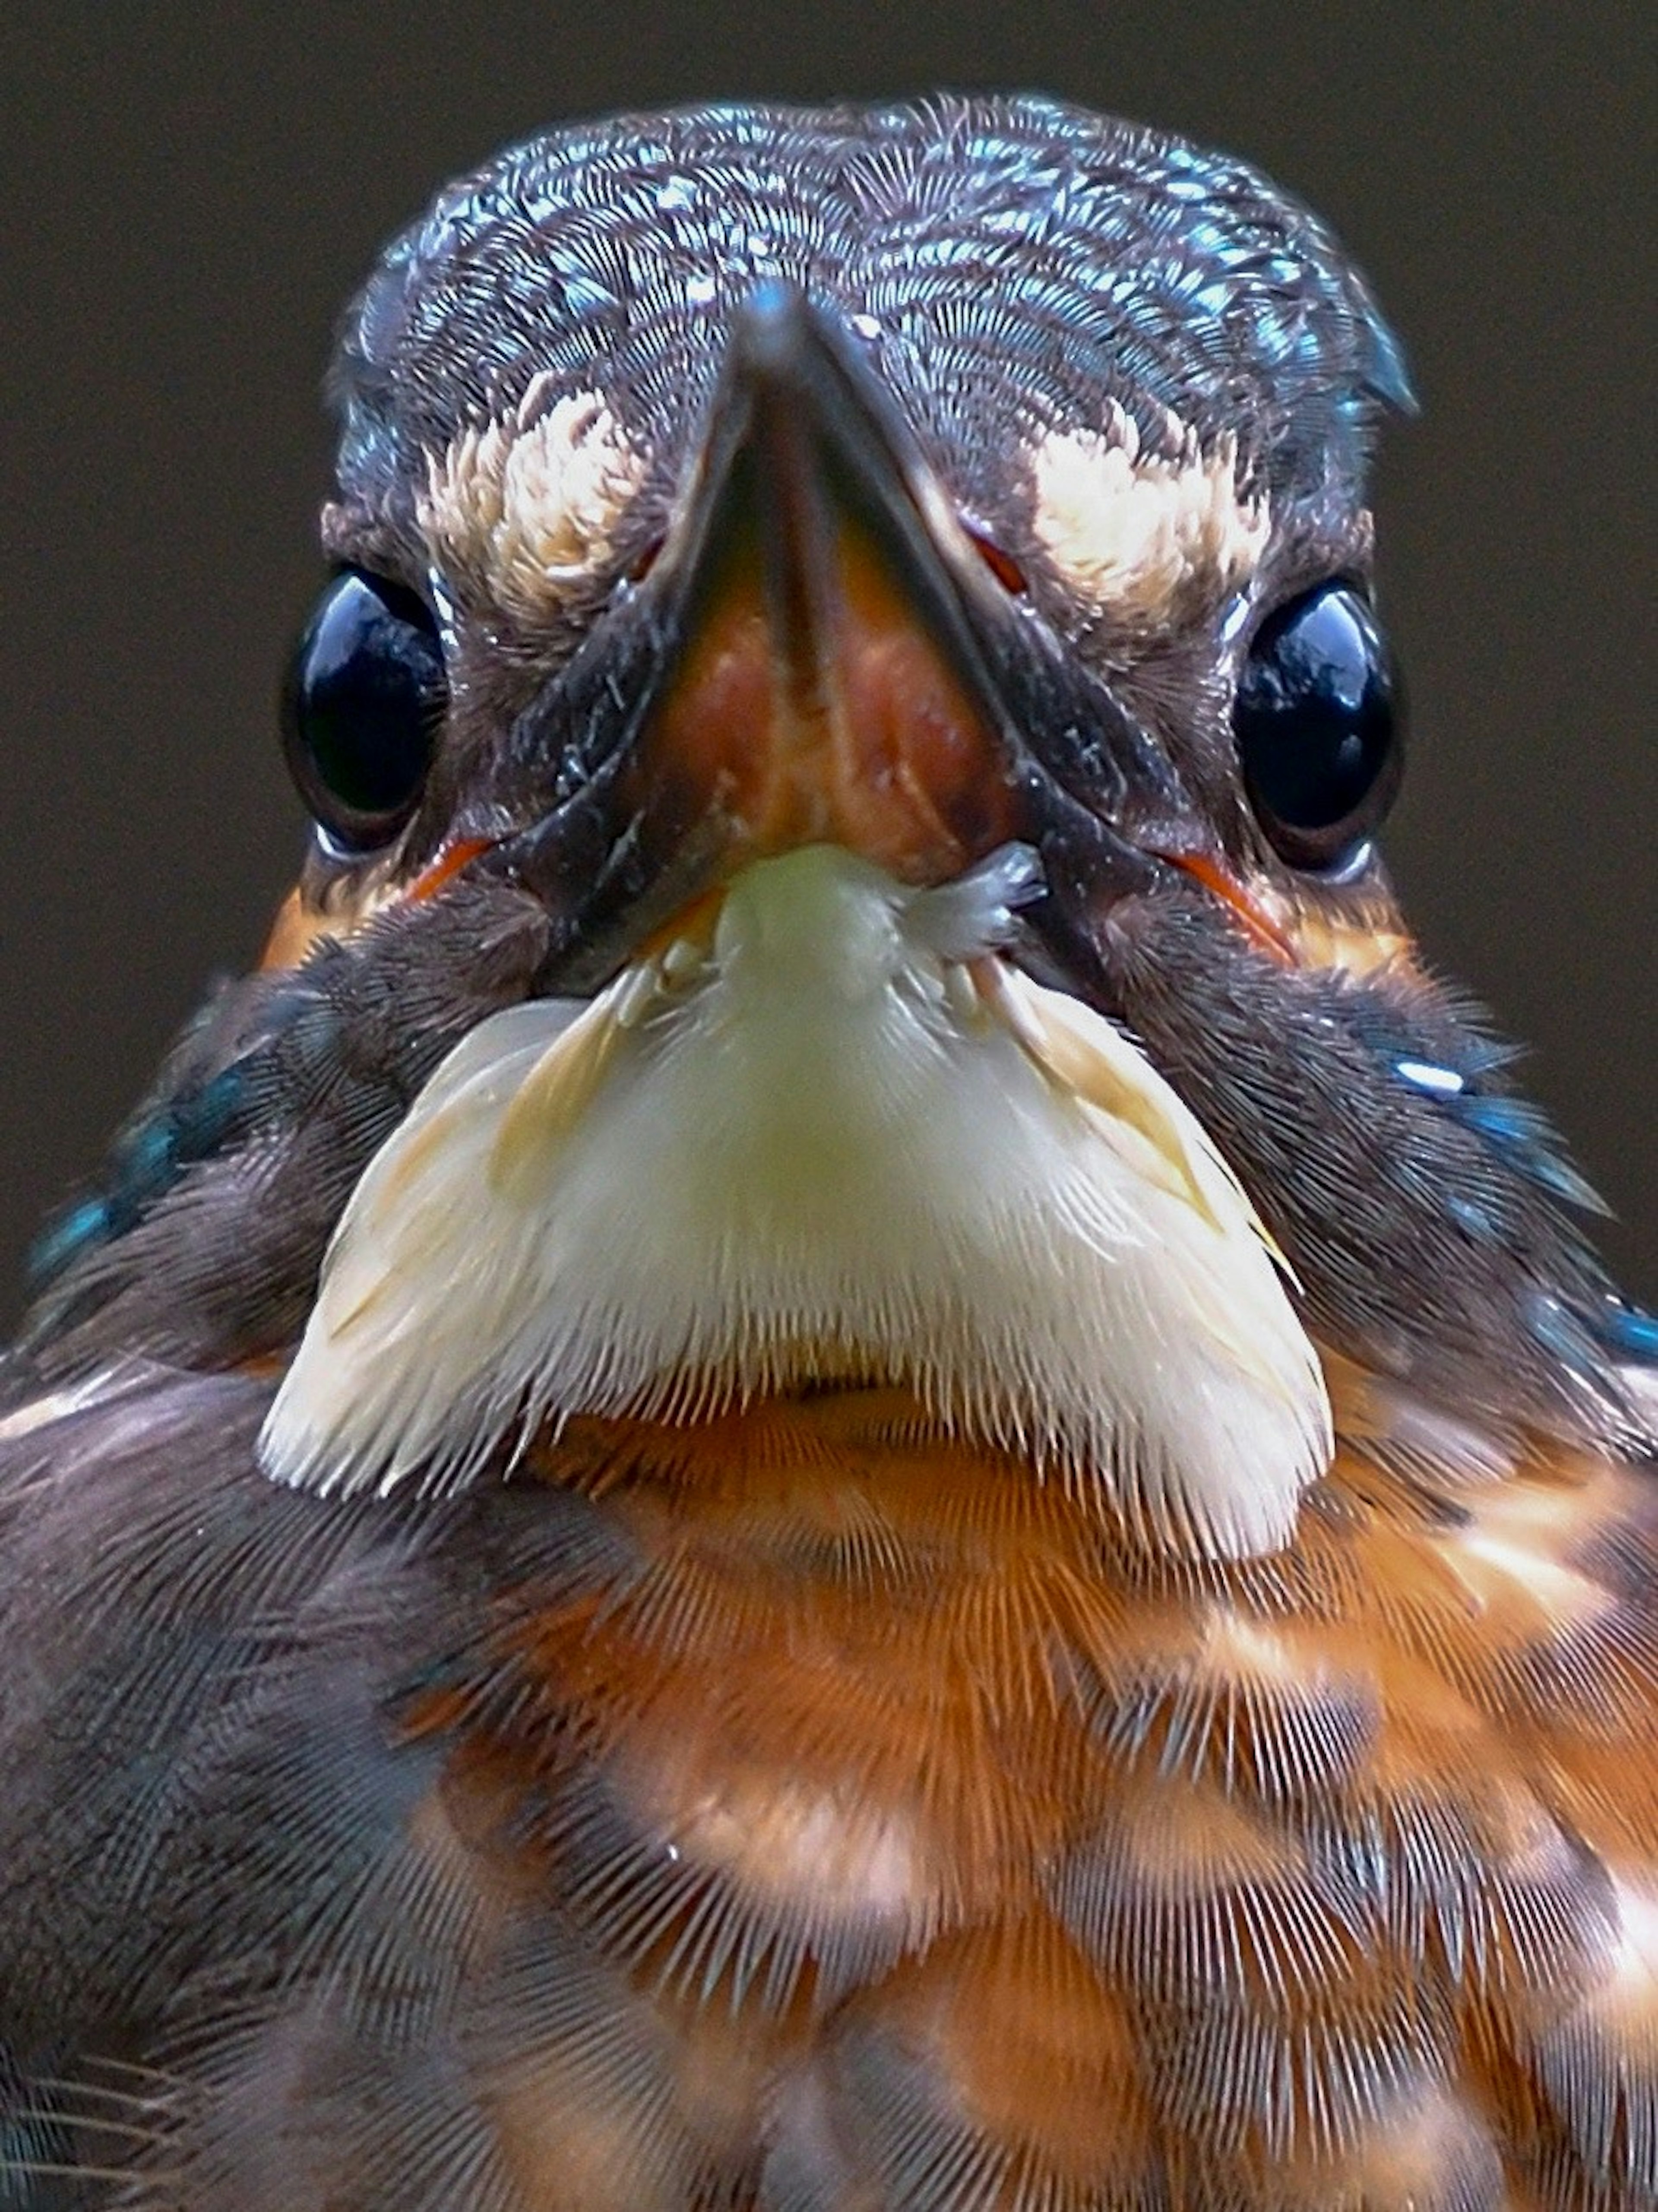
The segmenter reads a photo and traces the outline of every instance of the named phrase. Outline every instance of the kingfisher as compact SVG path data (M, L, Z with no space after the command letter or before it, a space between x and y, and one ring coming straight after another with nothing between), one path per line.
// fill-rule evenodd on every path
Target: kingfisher
M344 322L331 378L340 446L321 533L330 573L292 657L281 721L314 833L261 963L190 1024L88 1191L51 1226L0 1409L0 2208L228 2212L1652 2212L1658 2192L1658 1325L1616 1292L1584 1231L1593 1198L1472 1007L1426 968L1397 911L1375 840L1400 777L1402 698L1375 597L1367 465L1382 420L1411 404L1400 350L1332 234L1251 167L1034 96L870 106L713 106L553 131L462 178L386 250Z

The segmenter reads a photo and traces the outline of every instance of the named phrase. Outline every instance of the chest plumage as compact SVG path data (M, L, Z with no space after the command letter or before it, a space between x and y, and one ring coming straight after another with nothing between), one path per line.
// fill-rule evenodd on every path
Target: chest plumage
M386 252L342 337L331 580L295 654L286 729L318 840L259 973L222 995L182 1040L93 1192L58 1228L0 1413L0 2206L361 2212L1554 2212L1658 2202L1658 1498L1649 1463L1658 1333L1607 1284L1575 1222L1588 1194L1485 1036L1416 961L1373 848L1400 764L1392 677L1372 600L1363 470L1377 418L1409 398L1394 343L1327 233L1252 171L1173 141L1031 100L867 110L706 109L552 134L463 179Z

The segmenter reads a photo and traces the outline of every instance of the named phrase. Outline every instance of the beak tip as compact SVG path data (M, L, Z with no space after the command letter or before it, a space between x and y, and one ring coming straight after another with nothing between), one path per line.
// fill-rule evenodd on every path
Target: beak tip
M798 325L810 316L811 311L804 289L794 281L776 275L758 277L736 311L738 322L747 322L762 332Z
M727 374L750 388L800 385L805 380L807 365L814 357L829 350L831 343L822 319L800 286L780 276L769 276L760 278L734 310L726 337Z

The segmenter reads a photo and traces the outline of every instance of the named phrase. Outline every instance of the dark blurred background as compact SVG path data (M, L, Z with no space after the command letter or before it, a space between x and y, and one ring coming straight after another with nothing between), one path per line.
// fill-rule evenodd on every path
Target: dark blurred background
M769 9L759 0L592 0L581 9L491 0L422 6L7 4L0 26L3 443L0 1108L0 1316L14 1310L20 1251L40 1212L85 1173L210 975L252 958L301 847L301 817L277 759L270 702L289 635L318 578L312 526L329 450L316 395L333 316L381 241L449 174L553 118L612 107L729 94L872 95L945 85L1036 87L1171 126L1249 155L1323 211L1370 272L1412 358L1426 416L1394 435L1380 474L1383 590L1414 696L1414 761L1388 850L1431 957L1467 981L1534 1050L1527 1074L1622 1218L1606 1243L1632 1288L1658 1297L1658 1165L1652 1140L1658 751L1649 738L1654 603L1651 345L1654 40L1627 0L1576 0L1570 9L1330 4L1029 6L1003 0Z

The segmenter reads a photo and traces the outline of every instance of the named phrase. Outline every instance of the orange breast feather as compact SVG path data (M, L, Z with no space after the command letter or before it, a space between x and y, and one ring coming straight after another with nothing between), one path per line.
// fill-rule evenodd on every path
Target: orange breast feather
M751 2203L761 2142L768 2205L1380 2208L1635 2203L1618 2186L1649 2159L1658 2040L1658 1668L1649 1599L1658 1570L1658 1496L1635 1469L1556 1462L1453 1499L1345 1455L1310 1500L1293 1551L1244 1564L1171 1566L1011 1461L932 1440L914 1407L890 1395L847 1392L682 1429L580 1424L538 1458L540 1479L589 1492L622 1543L578 1589L513 1589L466 1675L413 1705L406 1726L446 1743L442 1823L500 1899L501 1959L478 1961L479 2008L509 2018L513 1975L565 1975L555 2032L533 2050L502 2033L488 2091L525 2203L635 2207ZM570 1959L531 1966L512 1954L513 1893L551 1888L569 1912Z

